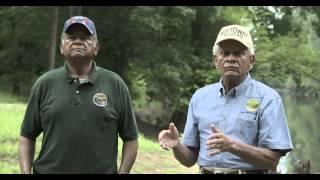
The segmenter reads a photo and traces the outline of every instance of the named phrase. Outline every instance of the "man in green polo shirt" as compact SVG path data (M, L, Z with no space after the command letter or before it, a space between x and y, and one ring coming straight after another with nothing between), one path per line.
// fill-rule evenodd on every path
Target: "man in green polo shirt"
M117 74L97 66L93 60L99 49L96 30L93 22L88 18L81 16L73 16L65 22L61 39L60 50L66 60L65 65L41 76L32 87L25 115L22 123L19 144L19 162L22 173L31 173L32 168L34 173L129 173L136 159L138 144L138 135L136 123L127 86ZM44 135L39 155L34 161L35 141L41 132ZM121 163L119 169L117 168L118 144L118 134L123 142Z

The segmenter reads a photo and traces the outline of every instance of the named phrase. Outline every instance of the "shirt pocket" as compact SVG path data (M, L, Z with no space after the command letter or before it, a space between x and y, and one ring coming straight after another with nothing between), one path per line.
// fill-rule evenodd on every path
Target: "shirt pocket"
M99 129L101 129L104 135L107 132L113 131L117 126L119 118L119 114L118 113L113 107L108 107L108 106L106 107L99 107L98 110L100 115L99 116L96 120L98 128Z
M119 117L119 114L118 113L114 108L110 107L104 107L103 110L104 119L107 121L118 121Z
M256 144L256 142L258 135L258 124L256 116L256 113L251 113L245 112L247 113L239 113L239 115L237 118L237 123L239 124L239 128L237 132L237 134L239 137L239 139L248 144Z

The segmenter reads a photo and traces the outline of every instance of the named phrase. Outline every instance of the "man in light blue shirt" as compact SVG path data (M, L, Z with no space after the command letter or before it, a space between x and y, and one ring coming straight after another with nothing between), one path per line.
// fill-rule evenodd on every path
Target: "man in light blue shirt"
M277 92L263 83L253 80L248 72L252 69L255 59L254 48L250 32L245 28L238 25L229 25L221 29L213 47L213 61L216 67L221 72L221 78L219 82L204 87L197 90L192 97L189 106L186 124L181 143L179 139L179 132L172 122L168 130L164 130L159 133L159 142L161 147L165 149L173 149L175 158L182 164L188 167L192 166L197 162L201 169L201 173L259 173L274 172L278 164L280 158L293 149L292 143L281 98Z

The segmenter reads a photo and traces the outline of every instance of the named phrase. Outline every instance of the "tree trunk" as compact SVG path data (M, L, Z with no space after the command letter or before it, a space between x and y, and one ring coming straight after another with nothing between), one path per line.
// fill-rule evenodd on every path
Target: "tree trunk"
M57 44L57 27L58 19L59 7L55 6L52 11L51 17L52 21L51 28L50 42L49 51L49 55L48 70L50 70L54 69L55 65L56 46Z
M9 77L11 78L10 79L12 87L12 94L15 96L19 96L20 94L20 80L18 75L16 74L15 69L19 69L19 65L20 51L18 51L19 47L19 40L17 37L17 33L16 33L18 29L16 24L17 20L18 19L14 16L12 16L10 22L11 20L12 33L12 37L14 44L13 46L16 52L12 56L12 68L10 73L8 73L13 75Z
M74 16L81 15L82 10L82 6L69 6L70 15L71 17Z
M12 94L15 96L20 96L20 86L19 82L14 82L16 81L12 82Z

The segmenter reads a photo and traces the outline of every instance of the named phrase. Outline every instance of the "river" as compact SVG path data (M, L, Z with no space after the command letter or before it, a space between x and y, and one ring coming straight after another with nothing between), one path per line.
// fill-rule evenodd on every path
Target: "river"
M315 98L298 98L293 96L287 95L281 95L282 97L284 106L291 135L294 147L293 151L287 154L287 156L281 159L280 165L278 166L283 172L290 173L296 173L295 167L300 163L301 166L306 166L307 162L310 161L311 173L320 173L320 157L319 150L320 140L320 136L318 132L320 128L320 103L319 99Z

